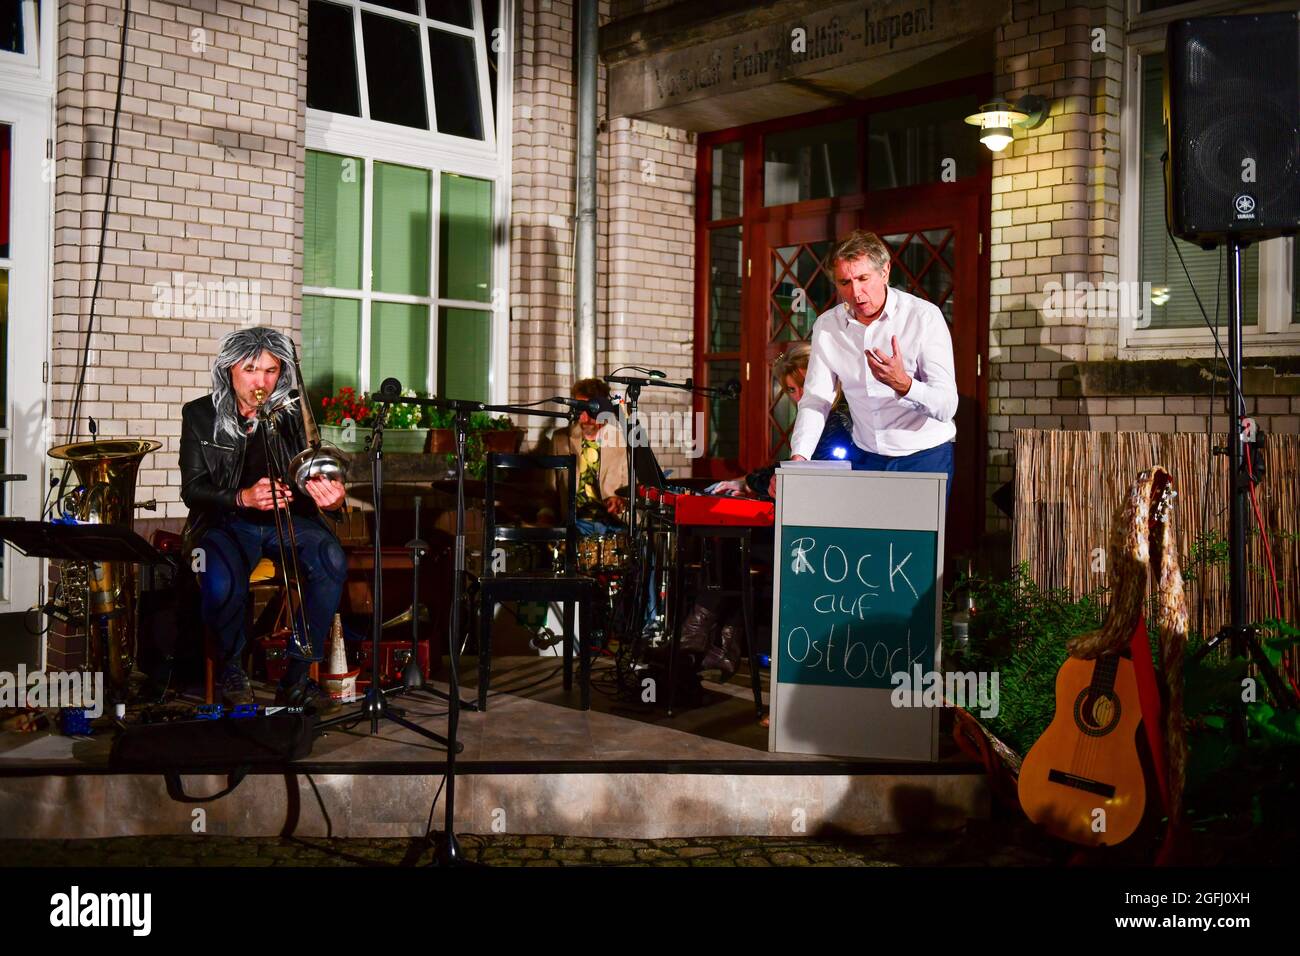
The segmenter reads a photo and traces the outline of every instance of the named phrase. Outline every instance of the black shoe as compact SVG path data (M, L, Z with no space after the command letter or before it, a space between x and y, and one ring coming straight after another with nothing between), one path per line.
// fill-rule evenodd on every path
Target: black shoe
M716 613L700 604L695 604L681 629L679 648L683 651L703 656L713 643L716 636L718 624Z
M221 679L221 700L224 705L231 706L255 703L249 678L238 664L231 664L223 671Z
M740 649L736 625L728 624L721 628L721 644L711 647L701 663L701 669L711 669L717 667L720 671L721 679L724 683L733 676L738 666L740 654Z
M342 705L328 696L315 681L305 679L289 687L282 685L277 686L275 701L276 706L301 707L314 710L319 717L327 717L341 710Z

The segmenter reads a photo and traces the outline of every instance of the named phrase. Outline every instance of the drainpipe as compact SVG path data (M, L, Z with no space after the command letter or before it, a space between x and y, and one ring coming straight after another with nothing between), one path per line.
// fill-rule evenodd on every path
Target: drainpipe
M596 323L597 155L597 0L578 0L577 169L575 271L576 370L578 379L596 375L596 355L597 333Z

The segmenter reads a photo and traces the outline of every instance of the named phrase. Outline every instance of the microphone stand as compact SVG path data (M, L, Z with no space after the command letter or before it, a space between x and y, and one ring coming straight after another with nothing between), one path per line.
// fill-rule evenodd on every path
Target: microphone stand
M449 671L446 789L443 831L439 840L435 840L435 862L441 866L466 865L454 828L455 782L455 755L463 748L458 741L459 712L463 704L459 698L459 665L462 593L465 570L465 454L470 415L477 411L523 414L551 418L568 418L567 413L558 413L511 405L494 406L475 401L401 396L401 384L394 379L387 379L383 390L370 396L384 404L371 441L381 437L383 416L390 404L406 404L448 409L454 412L456 475L456 526L448 655ZM382 472L377 454L372 455L372 484L376 511L375 552L375 611L372 634L374 680L367 696L368 705L372 696L377 696L379 709L383 709L383 695L372 695L378 683L378 646L381 611L379 530ZM434 733L402 719L390 717L427 737L444 740ZM378 716L372 718L372 727L377 724Z
M646 385L705 395L712 398L736 398L732 389L695 384L693 377L681 382L667 381L663 378L614 375L608 375L603 378L612 385L623 385L624 402L627 407L624 430L628 448L628 541L636 541L637 515L637 484L636 451L638 445L649 445L649 441L642 441L641 422L637 412L642 390ZM637 561L637 579L633 584L634 597L628 626L632 632L630 657L634 663L640 655L645 637L642 632L646 611L646 589L641 580L641 568L651 568L650 554L645 554L645 561ZM675 678L676 653L672 653L668 665L668 684L672 683Z
M340 715L317 724L318 732L340 724L353 722L359 717L370 717L370 735L378 734L381 719L386 719L447 748L449 764L453 763L455 752L464 748L451 737L444 737L407 719L404 712L390 705L380 687L380 637L382 626L382 548L381 540L382 488L382 451L384 422L392 396L376 394L381 403L368 445L370 455L373 496L375 513L373 541L373 567L372 586L374 603L371 633L371 679L359 712Z

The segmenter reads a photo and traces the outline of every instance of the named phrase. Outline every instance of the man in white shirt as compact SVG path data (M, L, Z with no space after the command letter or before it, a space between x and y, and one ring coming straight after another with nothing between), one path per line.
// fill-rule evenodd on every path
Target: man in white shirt
M812 351L791 442L792 460L806 460L813 452L835 398L837 383L848 402L853 422L853 445L848 456L855 470L946 472L948 495L952 492L954 417L958 404L951 337L940 309L928 301L889 286L890 258L888 247L874 234L858 229L841 241L830 261L841 303L818 317L811 336Z

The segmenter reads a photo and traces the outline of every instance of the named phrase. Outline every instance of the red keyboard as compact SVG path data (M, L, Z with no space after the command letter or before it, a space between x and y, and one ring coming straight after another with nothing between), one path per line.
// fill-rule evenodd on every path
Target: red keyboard
M739 526L770 527L774 525L775 515L775 503L751 498L692 494L678 494L664 504L673 504L673 521L680 526Z

